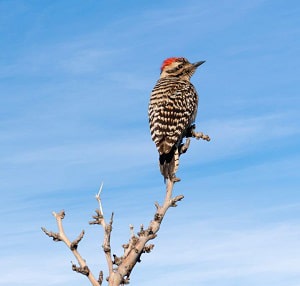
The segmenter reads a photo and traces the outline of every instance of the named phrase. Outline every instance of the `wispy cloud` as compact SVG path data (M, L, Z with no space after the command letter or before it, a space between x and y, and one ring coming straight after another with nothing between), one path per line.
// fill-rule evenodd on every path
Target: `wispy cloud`
M108 59L113 58L114 50L101 47L95 48L93 44L89 43L84 44L78 40L78 42L53 44L50 46L42 45L39 47L29 51L25 52L22 56L15 59L12 63L3 64L0 70L0 76L4 78L14 76L23 76L27 78L31 76L41 77L53 76L54 74L77 75L89 74L92 72L97 72L105 70L105 66L107 65Z
M299 278L298 266L300 261L299 244L298 238L300 234L297 222L291 222L286 218L280 222L254 224L250 227L245 223L249 218L239 216L238 225L236 218L225 216L216 211L211 219L205 219L205 204L200 216L192 221L185 219L181 205L165 224L158 237L154 242L155 247L152 253L143 255L142 262L132 274L132 283L137 284L143 282L147 285L164 282L178 285L190 280L191 285L198 285L198 283L209 283L213 285L222 281L223 285L232 285L232 281L239 281L244 285L282 285L282 281L288 281L294 277ZM43 248L43 255L48 257L43 264L38 264L34 267L38 273L43 273L44 277L50 285L65 283L72 283L76 286L86 282L71 271L69 261L74 259L66 247L62 244L55 244L46 237L38 247L49 245L49 249ZM101 236L95 235L96 230L88 230L81 244L80 250L95 273L101 269L107 272L104 258L98 246ZM1 262L3 269L11 268L22 274L28 285L36 285L42 278L23 263L29 254L21 252ZM249 211L244 214L249 216L254 220L261 218L270 211L280 214L287 211L292 206L286 205L278 205L277 209L271 208ZM69 214L66 219L68 234L72 236L76 235L76 229L81 227L82 219L70 225L70 217L77 218ZM127 241L114 236L120 232L118 221L113 234L113 252L118 253L121 248L119 244ZM18 284L17 276L7 271L1 280L2 285ZM123 239L129 236L129 231L122 225ZM40 259L39 255L31 253L30 257L34 262ZM134 212L127 212L129 222L134 215ZM218 209L217 205L210 205L207 209ZM42 224L55 225L46 219ZM20 236L16 236L12 239L18 240ZM145 274L149 279L144 282ZM99 251L99 257L94 253ZM170 242L169 236L173 238Z
M284 138L291 136L297 136L300 131L296 122L298 122L298 114L294 112L289 113L279 113L259 115L247 117L240 117L225 119L219 119L208 121L198 124L198 129L209 134L211 138L211 142L192 142L191 151L194 155L200 151L201 155L202 160L212 159L218 157L218 158L235 155L255 150L261 150L267 147L267 151L271 149L272 147L285 144Z
M196 225L188 225L190 229L177 227L172 233L179 238L174 241L167 243L167 236L158 245L151 257L147 257L143 262L149 270L153 267L156 269L168 267L172 273L168 275L158 272L157 277L149 281L149 285L165 279L169 277L168 283L175 285L179 285L185 282L188 276L190 281L194 281L194 285L198 285L198 283L214 283L214 281L223 281L223 285L232 285L232 280L239 280L244 285L263 285L281 285L282 281L294 275L299 276L299 271L297 266L299 263L299 252L294 250L299 248L299 242L297 238L299 235L297 224L293 224L271 225L267 227L233 231L227 231L221 227L220 230L212 229L207 223L205 227L200 223L200 228L199 232ZM212 231L209 236L204 239L202 238ZM190 234L183 239L185 232ZM228 221L225 227L229 228ZM272 279L276 277L277 283ZM191 245L195 246L191 249Z

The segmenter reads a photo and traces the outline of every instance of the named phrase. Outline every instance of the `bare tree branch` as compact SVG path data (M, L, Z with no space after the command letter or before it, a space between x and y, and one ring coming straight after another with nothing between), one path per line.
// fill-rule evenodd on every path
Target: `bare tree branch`
M92 225L94 224L101 225L104 231L104 237L102 247L105 255L109 273L107 280L109 286L117 286L129 284L130 280L130 274L136 263L141 261L141 255L152 251L154 247L154 244L146 244L151 240L155 238L160 228L161 223L167 211L171 207L177 207L176 203L184 198L183 194L172 198L174 182L170 180L167 180L165 198L163 204L161 205L157 202L155 203L156 211L152 220L146 229L142 224L138 233L134 234L134 227L130 224L130 231L131 235L128 243L121 246L125 249L123 255L119 257L113 253L113 259L112 259L110 242L114 213L112 213L109 223L108 224L105 220L100 195L102 190L103 182L96 197L99 204L99 209L96 209L96 214L92 216L93 220L88 223ZM65 215L64 211L57 213L53 212L58 228L58 233L55 233L42 228L45 234L50 237L55 241L63 241L73 253L79 264L77 267L76 264L72 263L72 270L87 276L93 286L101 286L103 282L103 273L101 270L97 281L89 269L86 263L77 250L78 246L84 235L84 231L82 231L76 239L72 242L69 240L64 231L62 221ZM114 264L116 267L112 268Z
M77 249L79 243L83 237L84 233L84 231L81 232L77 239L75 239L71 244L71 242L65 234L63 226L62 221L65 216L65 212L63 210L58 213L54 212L52 213L56 220L59 232L57 233L50 232L43 228L42 229L45 233L47 236L52 237L54 241L63 241L72 252L75 257L77 260L80 266L78 267L74 264L72 262L72 270L85 275L87 276L93 286L97 286L101 285L95 278L92 273L89 269L87 265L85 260L82 258Z
M197 140L202 139L208 141L210 141L210 137L209 136L204 134L201 132L192 132L193 138L194 136Z
M137 237L133 233L130 240L128 244L123 245L124 250L124 254L118 262L118 267L109 278L109 285L114 286L118 286L129 282L130 273L138 261L139 263L142 253L149 253L153 248L154 244L146 245L148 241L153 239L157 236L157 232L159 231L161 223L169 207L175 207L177 202L183 199L183 194L172 199L172 194L174 183L170 180L166 180L166 193L164 202L162 206L155 202L156 212L153 219L146 230L142 225Z

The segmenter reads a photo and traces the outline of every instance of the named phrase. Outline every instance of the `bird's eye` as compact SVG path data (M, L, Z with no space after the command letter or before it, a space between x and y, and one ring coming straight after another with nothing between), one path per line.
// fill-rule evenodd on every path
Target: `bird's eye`
M179 63L178 68L182 68L183 66L184 65L180 64Z

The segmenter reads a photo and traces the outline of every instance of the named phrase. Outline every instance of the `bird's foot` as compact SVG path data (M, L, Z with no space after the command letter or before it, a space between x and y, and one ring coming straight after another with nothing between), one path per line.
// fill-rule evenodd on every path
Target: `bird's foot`
M181 179L177 177L176 176L174 173L171 179L172 182L175 183L181 181Z
M184 144L181 144L179 147L179 153L180 155L184 153L186 153L187 149L188 150L190 143L190 138L187 138Z
M196 128L196 126L197 125L193 124L189 126L186 131L186 136L184 137L188 138L193 137L193 133Z

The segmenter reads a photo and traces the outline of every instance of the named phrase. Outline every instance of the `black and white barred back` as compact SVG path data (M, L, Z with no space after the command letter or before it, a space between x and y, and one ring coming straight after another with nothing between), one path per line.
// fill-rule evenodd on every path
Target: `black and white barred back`
M150 130L152 138L156 145L160 155L169 153L172 149L174 145L178 145L183 137L186 130L194 121L196 116L198 103L198 98L197 93L193 85L187 81L180 81L176 78L168 77L159 79L152 92L149 107L149 114Z

